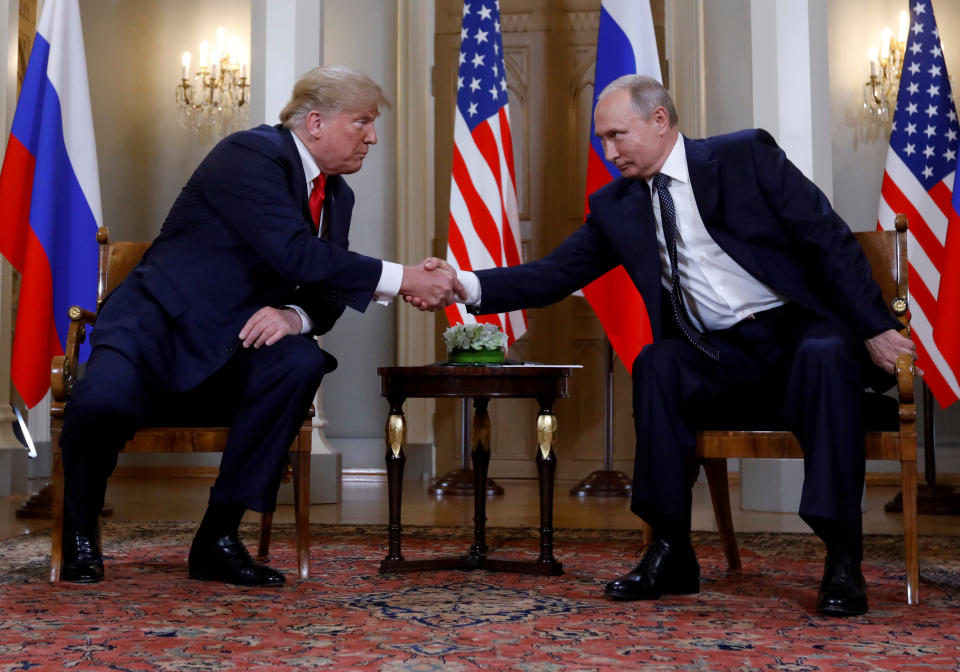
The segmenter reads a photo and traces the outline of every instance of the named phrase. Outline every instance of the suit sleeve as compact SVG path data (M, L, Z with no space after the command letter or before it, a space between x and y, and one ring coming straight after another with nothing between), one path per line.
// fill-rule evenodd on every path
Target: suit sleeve
M223 143L218 151L212 152L202 167L212 175L228 175L229 179L205 179L204 196L212 209L247 242L276 273L293 285L322 287L326 289L328 300L345 304L363 313L371 300L381 274L382 262L378 259L348 251L337 245L313 236L305 225L300 206L291 194L291 166L278 156L246 142Z
M541 307L557 302L585 286L618 264L594 216L590 215L585 223L547 256L539 260L511 267L482 270L476 272L481 285L481 302L478 310L479 314L506 312L531 307Z
M870 267L861 247L848 226L833 209L825 195L789 161L783 151L766 131L758 130L753 147L754 168L763 196L778 214L780 221L793 245L793 251L801 260L810 281L840 313L852 317L848 321L860 337L865 339L891 328L899 328L900 324L891 314L872 276Z

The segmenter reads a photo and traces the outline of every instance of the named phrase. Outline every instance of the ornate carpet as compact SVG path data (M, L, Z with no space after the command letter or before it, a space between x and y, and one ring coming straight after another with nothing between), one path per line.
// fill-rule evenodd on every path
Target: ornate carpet
M822 569L822 546L810 535L740 534L743 574L728 575L717 535L702 532L694 537L704 575L700 595L668 597L656 602L613 602L602 595L603 584L636 565L640 533L559 530L554 551L567 572L557 578L486 572L447 571L379 576L376 570L387 549L384 527L312 526L311 579L297 581L290 527L276 526L272 565L287 572L288 584L278 589L248 589L187 580L185 562L194 525L109 522L103 527L108 580L98 585L47 584L49 535L31 535L0 542L0 670L190 670L373 670L417 672L485 669L536 672L611 670L713 670L809 672L825 670L923 672L960 669L960 539L921 536L921 607L906 607L902 550L899 537L867 537L864 569L870 592L871 611L863 617L830 620L814 613L814 600ZM427 557L464 552L472 541L468 530L406 527L404 541L405 558ZM537 544L533 530L492 528L488 534L493 556L533 558ZM253 542L255 527L244 527L245 538Z

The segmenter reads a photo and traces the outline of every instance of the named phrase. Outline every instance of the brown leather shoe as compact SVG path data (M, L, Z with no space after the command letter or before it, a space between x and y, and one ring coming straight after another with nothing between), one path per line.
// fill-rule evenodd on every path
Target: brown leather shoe
M691 545L680 546L662 539L656 539L647 549L640 563L635 569L616 580L607 584L605 592L607 596L617 600L655 600L666 594L693 594L699 592L700 568Z
M868 611L868 603L865 582L861 569L859 557L853 552L838 550L827 553L824 572L816 603L816 609L819 614L830 616L849 616L862 615Z

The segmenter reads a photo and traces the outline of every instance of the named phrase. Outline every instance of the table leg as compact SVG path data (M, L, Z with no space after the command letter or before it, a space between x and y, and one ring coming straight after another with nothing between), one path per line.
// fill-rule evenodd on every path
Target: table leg
M389 520L388 532L389 536L388 556L382 561L380 571L389 571L391 562L403 561L401 550L401 508L403 471L406 458L403 450L406 439L406 425L402 407L405 399L401 397L389 397L390 411L386 425L386 464L388 480Z
M475 398L474 403L474 414L472 431L473 443L471 455L474 475L474 487L475 505L474 524L475 540L469 555L473 557L485 555L488 549L485 539L485 523L487 519L485 511L486 495L485 483L486 485L490 458L490 445L491 425L487 409L489 398Z
M550 397L539 397L540 409L537 422L537 437L538 449L536 457L540 490L541 538L539 564L549 566L551 574L562 574L562 565L553 556L553 506L554 484L557 459L553 447L558 425L552 407L554 399Z

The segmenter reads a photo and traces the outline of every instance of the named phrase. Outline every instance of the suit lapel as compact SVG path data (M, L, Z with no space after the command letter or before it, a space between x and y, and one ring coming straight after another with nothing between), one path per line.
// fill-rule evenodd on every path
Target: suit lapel
M720 163L713 155L706 140L693 140L685 138L688 168L691 184L699 212L709 234L718 245L733 259L758 280L770 285L762 266L756 262L753 249L746 241L742 231L736 233L737 221L728 221L723 217L721 196L724 192L723 188Z

